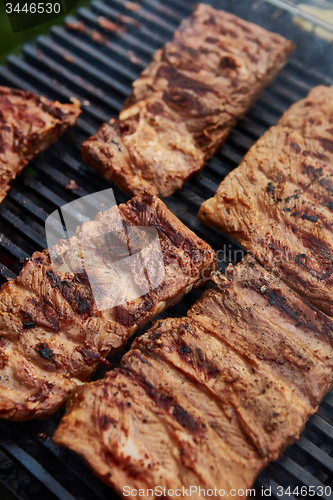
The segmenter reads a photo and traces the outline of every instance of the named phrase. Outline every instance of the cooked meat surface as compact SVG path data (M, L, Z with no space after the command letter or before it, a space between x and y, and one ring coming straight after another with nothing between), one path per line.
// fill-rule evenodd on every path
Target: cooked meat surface
M261 469L270 461L276 459L284 448L297 439L308 417L315 412L323 396L332 384L333 352L333 320L309 304L277 278L265 270L249 255L237 267L227 267L226 276L216 272L213 278L217 286L205 292L189 311L186 318L168 319L156 322L147 333L135 340L131 350L124 356L121 367L108 373L105 378L81 388L70 398L67 411L54 436L54 441L79 453L101 479L122 495L124 486L144 491L149 498L157 498L154 492L146 493L148 488L166 487L165 499L169 489L197 487L191 497L200 499L199 488L213 489L217 498L231 496L230 491L250 488ZM246 495L239 494L235 499L244 499Z
M50 101L44 97L38 97L32 93L0 86L0 202L4 199L9 188L9 182L14 179L33 158L36 154L50 146L68 127L74 125L81 111L78 104L62 104Z
M214 197L204 202L199 211L199 220L230 234L248 250L256 256L259 261L326 314L333 315L333 179L333 87L318 86L309 93L308 97L295 104L282 116L277 125L264 134L250 150L239 166L222 181Z
M198 4L192 16L183 22L171 41L156 52L150 64L133 84L133 90L117 120L112 119L82 145L82 157L105 177L112 180L123 190L132 196L147 188L156 195L167 196L181 188L184 181L203 168L206 161L224 142L231 128L245 113L264 88L276 75L294 49L294 45L282 37L224 11L218 11L206 4Z
M211 248L178 220L159 199L145 192L125 204L97 215L96 220L87 222L78 228L76 235L67 240L62 240L49 251L37 252L27 261L18 277L2 286L0 294L0 417L21 420L47 416L60 407L72 389L86 380L109 353L121 348L135 331L164 309L180 300L193 287L198 287L207 280L216 263L214 253ZM143 270L134 260L131 271L132 277L123 276L122 290L128 300L107 309L97 308L91 285L95 262L96 274L102 273L110 290L119 278L112 268L115 252L122 256L122 244L116 245L116 237L138 227L156 228L163 257L164 279L156 288L151 286L140 298L127 298L130 278L140 287ZM155 246L147 246L145 256L149 266L154 266L156 261ZM86 241L86 258L90 263L89 281L81 261L82 247Z

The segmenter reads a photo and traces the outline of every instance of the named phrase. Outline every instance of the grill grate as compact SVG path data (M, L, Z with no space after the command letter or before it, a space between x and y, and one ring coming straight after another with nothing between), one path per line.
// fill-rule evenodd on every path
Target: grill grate
M0 283L20 272L22 259L46 247L44 224L47 215L60 206L81 196L112 187L118 203L127 201L127 197L83 162L80 155L80 144L111 116L117 116L131 88L131 83L148 63L154 51L169 39L183 17L189 16L195 2L170 0L165 4L158 0L140 0L140 10L127 9L132 6L120 0L93 0L89 8L79 9L77 18L67 17L67 27L53 27L49 37L40 36L34 45L24 46L22 57L10 56L6 67L0 68L0 84L27 89L54 99L65 101L74 96L83 101L83 112L74 128L70 130L53 146L36 158L13 183L7 198L0 206ZM333 82L333 45L295 27L290 13L263 0L211 0L213 6L225 9L282 34L295 41L299 49L296 55L239 124L233 130L223 148L208 163L205 169L185 184L183 189L166 200L168 207L187 225L216 249L225 253L221 268L230 262L229 251L241 248L229 238L199 223L196 214L201 203L213 195L219 183L226 174L238 165L243 155L266 129L274 124L291 103L305 96L314 85ZM53 444L51 438L64 409L47 420L21 424L0 420L0 499L40 500L107 500L118 497L96 478L77 455ZM262 498L261 487L272 487L272 498L289 500L298 498L290 494L278 495L277 485L288 487L323 486L322 494L310 498L329 498L327 486L333 487L333 393L326 396L317 413L309 421L299 441L288 449L280 460L270 465L258 478L256 498ZM194 291L163 315L183 315L202 292ZM103 29L100 16L120 24L125 29L112 32ZM86 28L85 33L75 30L78 21L82 21ZM66 189L72 179L76 182L78 189ZM103 376L101 369L94 377Z

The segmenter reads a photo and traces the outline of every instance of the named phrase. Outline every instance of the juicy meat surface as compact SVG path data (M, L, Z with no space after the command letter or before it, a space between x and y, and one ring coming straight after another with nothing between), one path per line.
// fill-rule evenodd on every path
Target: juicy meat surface
M51 249L52 263L49 251L37 252L24 263L23 269L17 278L3 285L0 292L0 417L21 420L47 416L61 406L71 390L86 380L109 353L121 348L135 331L164 309L180 300L184 294L204 283L216 266L214 251L177 219L159 199L146 192L124 204L97 215L96 220L87 222L78 228L76 235L68 240L62 240ZM110 288L118 278L112 267L115 253L121 253L113 239L136 226L156 228L164 261L164 280L155 288L151 287L141 297L121 303L107 309L98 309L86 272L81 263L80 254L83 242L89 242L90 254L86 257L96 264L96 274L101 268ZM154 247L147 247L146 256L150 266L155 264ZM132 272L139 286L143 267L134 268L138 261L134 261ZM127 293L126 282L123 282L123 294Z
M252 103L277 74L294 50L294 45L282 37L224 11L218 11L206 4L198 4L190 18L184 20L172 40L156 52L150 64L133 84L133 90L117 120L112 119L101 127L95 134L82 145L83 159L94 167L99 173L112 180L123 190L132 196L147 188L154 194L166 196L181 188L184 181L203 168L206 161L224 142L231 128L245 113Z
M32 93L0 86L0 202L4 199L9 188L9 182L15 178L37 153L44 150L57 140L60 135L70 126L74 125L81 111L78 104L62 104L50 101L44 97L38 97Z
M135 340L131 350L123 358L121 367L110 372L104 378L79 389L69 399L67 411L54 435L54 441L79 453L99 477L120 494L125 486L144 491L150 499L156 494L146 493L147 489L159 486L169 489L197 487L191 497L200 499L199 488L216 489L214 497L226 497L230 491L251 488L257 475L268 462L277 458L284 448L297 439L308 417L315 412L323 396L332 384L333 352L333 320L305 301L276 277L266 271L249 255L237 267L228 266L226 276L218 273L212 276L218 288L210 288L192 307L185 318L171 318L157 322L147 333ZM238 500L247 496L235 495Z
M306 98L296 103L282 116L277 125L266 132L249 151L238 168L231 172L221 183L214 197L203 203L198 214L199 220L230 234L258 259L268 269L272 271L304 297L327 314L333 316L333 203L332 199L333 185L333 87L318 86L313 89Z

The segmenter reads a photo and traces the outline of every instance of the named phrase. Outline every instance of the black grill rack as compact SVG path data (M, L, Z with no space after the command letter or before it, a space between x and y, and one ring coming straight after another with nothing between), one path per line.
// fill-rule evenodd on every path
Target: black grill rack
M76 96L83 104L83 112L74 128L70 130L53 146L36 158L13 183L7 198L0 206L0 282L13 278L20 271L23 259L46 246L44 223L47 216L57 208L79 197L112 187L118 203L127 201L127 197L82 161L80 154L80 144L111 116L117 116L131 88L131 83L148 63L154 51L170 38L182 19L190 14L195 3L188 0L140 0L139 10L132 3L121 0L93 0L88 8L79 9L76 19L67 17L67 27L53 27L48 37L40 36L33 45L24 45L22 57L10 56L6 67L0 68L0 84L26 89L65 102ZM166 200L168 207L187 225L217 250L221 267L241 257L240 247L229 238L199 223L196 216L200 204L214 193L219 183L239 162L249 148L281 115L292 103L305 96L314 85L333 83L333 44L294 26L291 12L283 9L283 2L272 0L217 0L209 2L215 7L222 8L290 38L298 45L298 52L240 123L234 128L224 146L208 163L205 169L186 183L183 189ZM63 413L63 408L47 420L23 423L0 421L0 500L108 500L118 497L94 476L77 455L53 444L52 436ZM324 398L317 414L310 418L300 439L262 473L256 484L256 498L264 498L261 487L272 488L271 498L286 500L299 498L326 499L333 498L333 456L333 393ZM201 291L191 293L164 315L184 315ZM105 17L125 28L112 32L102 28L99 17ZM306 494L303 487L314 487L317 495ZM77 21L82 21L87 29L84 33L78 29ZM281 495L277 485L291 488ZM68 189L72 179L79 188ZM94 377L102 376L101 370Z

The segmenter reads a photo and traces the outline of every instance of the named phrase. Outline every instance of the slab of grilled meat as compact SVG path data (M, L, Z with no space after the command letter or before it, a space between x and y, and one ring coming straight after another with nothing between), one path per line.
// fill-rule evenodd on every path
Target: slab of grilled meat
M307 418L315 412L323 396L332 384L333 352L333 320L309 304L277 278L266 271L249 255L237 267L228 266L226 276L216 273L213 279L218 287L207 290L188 312L187 317L158 321L147 333L135 340L131 350L124 357L120 368L110 372L102 379L79 389L69 400L67 412L54 435L54 441L79 453L99 477L120 494L142 489L148 498L155 498L155 487L165 487L164 497L168 498L168 489L198 488L192 491L192 498L202 498L198 487L215 490L214 498L231 496L230 491L250 488L260 470L279 455L284 448L298 438ZM233 496L238 499L247 497L245 493Z
M47 416L60 407L72 389L87 379L110 352L123 347L130 335L164 309L180 300L184 294L204 283L215 268L215 256L211 248L178 220L159 199L146 192L118 207L119 213L113 208L97 216L95 221L85 223L79 227L76 235L52 248L52 265L49 251L37 252L25 263L22 271L16 279L3 285L0 294L0 417L21 420ZM137 226L153 228L157 231L164 262L164 280L156 287L150 286L148 291L141 296L122 303L116 300L114 308L98 309L90 284L91 272L88 278L80 259L83 242L89 242L90 254L86 256L92 266L96 262L96 272L104 274L111 290L118 277L112 272L112 263L121 246L112 241L129 229ZM135 260L131 271L139 287L143 270ZM147 268L155 265L156 257L154 248L147 247ZM127 296L131 276L123 276L123 296ZM120 212L121 225L118 218Z
M117 120L112 119L101 127L98 132L83 144L82 153L84 160L130 195L136 194L147 188L156 195L167 196L181 188L184 181L203 168L206 161L224 142L231 128L245 113L263 89L276 75L294 49L293 44L277 34L268 32L262 28L226 12L214 10L210 5L199 4L191 17L183 22L171 41L156 52L150 64L133 84L133 90Z
M256 256L258 260L325 313L333 315L333 166L333 87L320 86L313 89L307 97L295 104L282 116L277 125L264 134L250 150L239 166L222 181L214 197L204 202L199 211L199 220L230 234L248 250Z
M78 104L62 104L58 102L52 102L44 97L38 97L32 93L0 86L0 202L4 199L9 188L9 184L33 158L38 153L44 150L57 140L60 135L70 126L74 125L81 111Z

